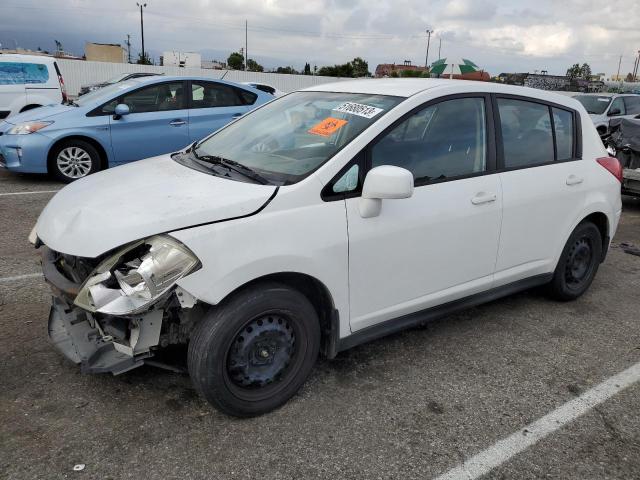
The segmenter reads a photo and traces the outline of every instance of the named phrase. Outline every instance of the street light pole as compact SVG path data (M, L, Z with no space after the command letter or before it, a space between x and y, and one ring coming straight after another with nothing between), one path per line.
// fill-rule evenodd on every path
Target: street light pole
M433 32L433 30L431 30L427 29L426 32L428 36L427 48L426 52L425 67L428 68L428 60L430 41L430 37Z
M136 3L137 6L139 6L140 10L141 34L142 48L142 59L144 62L146 58L145 55L144 34L143 13L143 8L146 8L147 4L145 2L144 4Z

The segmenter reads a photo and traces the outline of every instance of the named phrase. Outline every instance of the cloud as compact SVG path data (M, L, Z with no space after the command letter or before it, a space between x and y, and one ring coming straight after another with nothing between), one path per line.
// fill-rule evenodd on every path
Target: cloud
M443 18L454 19L460 19L477 21L481 20L482 21L492 19L496 12L496 6L493 4L483 0L450 0L446 5L443 12Z

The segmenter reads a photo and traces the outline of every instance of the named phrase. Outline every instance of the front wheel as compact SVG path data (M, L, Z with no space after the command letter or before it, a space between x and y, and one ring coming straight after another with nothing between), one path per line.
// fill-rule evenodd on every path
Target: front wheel
M593 223L587 221L578 225L569 238L563 250L549 287L549 292L554 298L565 301L576 299L584 293L590 286L597 272L602 256L603 243L600 231Z
M89 143L82 140L70 140L64 142L58 146L52 154L49 169L58 179L66 183L74 181L96 172L100 169L100 155L94 146Z
M193 383L202 396L222 412L239 417L255 416L268 412L282 405L298 391L308 376L318 355L320 343L320 331L317 313L309 301L302 293L277 283L264 283L241 292L213 309L198 325L189 345L188 358L188 368Z

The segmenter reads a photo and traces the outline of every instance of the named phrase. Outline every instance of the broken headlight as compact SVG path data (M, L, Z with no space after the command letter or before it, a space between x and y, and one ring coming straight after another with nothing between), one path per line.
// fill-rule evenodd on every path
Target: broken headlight
M138 313L145 310L171 288L181 278L199 268L199 262L192 252L179 242L168 236L159 235L128 245L103 261L87 279L81 288L74 302L78 306L91 312L98 312L113 315L125 315Z

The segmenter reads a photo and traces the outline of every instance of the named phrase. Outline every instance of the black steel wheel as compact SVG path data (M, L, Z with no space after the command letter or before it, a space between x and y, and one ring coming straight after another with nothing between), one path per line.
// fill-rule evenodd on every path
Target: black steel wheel
M556 298L562 300L573 300L582 295L590 286L598 269L602 257L603 241L602 236L598 228L592 222L584 222L579 224L569 238L564 248L555 271L554 276L549 286L550 293Z
M188 360L190 375L197 390L215 407L228 414L242 417L259 415L277 408L295 394L305 381L317 357L320 343L320 331L317 313L307 298L301 293L286 286L274 283L265 283L240 292L212 310L198 325L190 342Z

